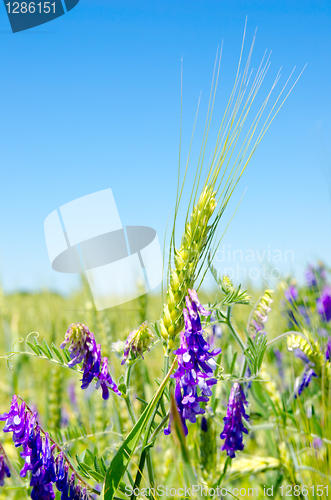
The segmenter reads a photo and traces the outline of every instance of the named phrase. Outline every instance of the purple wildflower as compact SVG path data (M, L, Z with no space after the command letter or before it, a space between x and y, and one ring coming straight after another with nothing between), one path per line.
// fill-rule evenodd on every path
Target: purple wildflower
M291 303L296 301L298 297L298 291L296 287L292 285L290 285L288 289L284 292L286 299Z
M294 351L294 355L298 358L302 360L305 364L309 363L309 358L307 356L301 349L297 348Z
M315 439L314 437L313 444L312 442L314 448L317 449L318 449L322 448L323 444L323 442L321 438L320 437L316 437Z
M317 280L314 267L310 264L309 264L306 270L305 274L308 287L311 288L317 286Z
M207 402L212 394L211 386L218 382L213 376L217 364L213 358L221 352L221 349L216 349L209 351L210 345L204 338L199 314L207 317L211 314L202 307L195 290L188 290L189 296L186 297L186 307L183 311L185 326L185 331L180 334L180 348L173 352L178 356L178 369L171 377L176 379L175 396L177 407L180 414L185 435L188 434L186 419L195 424L197 415L205 413L205 409L200 406L200 403ZM171 431L171 419L168 427L164 432L168 435Z
M201 420L201 430L205 432L209 431L208 430L208 424L207 420L205 416L203 416Z
M24 401L18 406L17 396L14 394L9 412L0 416L0 420L6 420L4 431L13 433L13 439L16 446L22 446L21 456L25 462L20 474L24 478L28 472L31 472L30 486L32 487L31 496L32 500L53 500L55 496L53 484L56 484L57 488L61 493L61 500L89 500L85 489L82 490L80 484L75 485L75 473L69 481L68 472L69 466L64 459L63 452L54 459L55 443L51 447L49 434L42 431L36 419L36 413L33 414L28 410ZM2 463L0 454L0 486L1 484L1 467ZM44 437L40 434L43 433Z
M327 361L331 361L331 338L329 335L328 340L326 345L325 356L325 357Z
M113 391L119 395L121 395L120 391L119 391L117 386L113 381L111 376L108 370L108 358L104 356L101 371L98 377L98 380L96 386L97 389L100 385L102 389L102 396L105 401L109 398L109 389L113 390Z
M150 344L154 337L148 327L148 323L144 322L138 329L131 331L127 338L124 346L123 359L121 363L122 365L130 358L134 359L140 356L143 358L143 353L145 350L149 350Z
M312 377L317 377L317 376L310 364L307 364L302 378L301 381L298 386L297 390L295 394L295 398L296 398L301 395L304 389L308 387L312 379Z
M318 298L316 303L317 305L317 310L318 312L322 318L322 320L326 322L330 321L331 317L331 288L329 287L325 287L320 298Z
M244 427L242 420L244 417L247 421L250 417L246 414L245 407L248 403L246 399L242 388L239 383L235 383L231 390L227 409L227 413L223 420L225 425L220 437L225 440L221 450L226 450L229 457L234 458L235 456L235 451L242 450L244 449L243 438L243 433L248 434L248 430Z
M101 371L101 345L96 343L94 335L84 324L78 323L70 326L65 335L65 341L59 346L63 349L68 343L71 360L68 364L68 366L72 367L80 363L82 363L83 376L81 380L82 384L80 388L85 389L90 385L94 378L98 379L96 386L96 388L100 386L105 387L105 381L107 378L107 387L111 389L119 395L121 394L118 390L117 386L113 381L110 372L104 373L105 367L105 363L103 363L103 367ZM108 388L107 390L103 390L103 398L108 400L109 394Z
M11 475L9 468L6 462L5 456L1 453L1 444L0 446L0 486L4 486L5 481L5 477L9 478Z

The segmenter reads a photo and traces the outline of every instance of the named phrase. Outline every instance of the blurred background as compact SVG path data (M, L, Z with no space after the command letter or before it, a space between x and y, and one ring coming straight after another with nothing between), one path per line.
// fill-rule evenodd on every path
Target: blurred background
M307 63L304 73L260 145L237 188L234 198L225 215L221 230L225 228L245 191L243 200L222 241L216 267L221 270L226 266L234 271L234 281L252 281L261 285L263 264L276 269L274 276L292 271L300 275L308 260L318 257L328 261L331 241L330 226L330 92L330 49L331 7L328 1L185 1L151 2L82 0L69 13L45 25L12 35L4 4L0 7L1 87L0 154L1 172L1 208L0 273L2 286L6 292L48 289L66 294L79 287L79 276L60 274L51 269L45 244L43 224L48 214L63 204L92 192L111 187L116 201L123 225L146 225L155 228L162 242L168 220L172 220L176 188L180 125L181 60L183 60L183 108L182 165L186 160L200 91L201 101L191 157L191 167L178 226L181 231L202 137L216 52L223 42L223 52L218 90L206 156L208 160L234 79L247 15L246 57L256 28L258 32L251 66L257 68L265 50L272 51L270 69L260 92L259 103L264 98L281 66L282 77L274 93L279 92L295 66L294 80Z

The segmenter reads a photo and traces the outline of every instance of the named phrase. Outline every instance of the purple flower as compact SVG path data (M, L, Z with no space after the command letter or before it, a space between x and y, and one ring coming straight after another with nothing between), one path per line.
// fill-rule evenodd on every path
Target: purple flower
M131 331L127 338L124 346L123 359L121 364L123 365L129 358L134 359L140 356L143 358L143 352L149 349L151 342L155 337L149 329L148 324L149 323L145 322L137 329Z
M226 450L229 457L234 458L235 456L235 451L242 450L244 449L243 438L243 433L248 434L248 430L244 426L242 420L243 418L248 421L249 417L246 413L244 405L248 404L241 386L239 383L235 383L231 390L227 409L227 413L223 420L225 425L220 437L225 440L221 450Z
M331 361L331 338L329 335L328 340L326 345L325 356L325 357L327 361Z
M322 318L322 320L326 322L330 321L331 317L331 288L329 287L325 287L320 298L318 298L316 303L317 305L317 310L318 312Z
M31 499L34 500L50 500L55 499L55 495L52 484L49 484L39 483L35 485L34 485L32 490L31 493Z
M302 378L300 383L299 384L296 392L295 397L296 398L301 395L304 389L308 387L312 379L312 377L317 377L317 376L310 364L307 364Z
M317 280L314 267L310 264L309 264L307 268L305 273L307 284L309 288L317 286Z
M208 425L207 420L205 416L203 416L201 420L201 430L205 432L209 431L208 430Z
M109 388L119 395L122 395L118 390L117 386L113 381L107 368L108 360L105 365L105 357L103 360L103 366L101 370L101 345L96 343L94 335L84 324L78 323L70 326L65 335L65 339L61 346L62 350L68 343L71 360L67 365L71 367L83 362L82 368L83 373L81 389L86 389L95 378L99 379L97 380L96 389L101 385L103 389L102 393L104 399L108 399L109 395Z
M9 468L6 462L6 460L4 456L1 452L1 445L0 448L0 486L4 486L5 481L5 477L9 478L11 475Z
M10 410L7 414L0 415L0 420L6 420L4 432L12 432L14 441L16 446L22 446L21 456L25 462L20 474L24 478L29 471L31 471L30 486L32 486L31 497L34 500L52 500L56 497L53 488L54 483L61 493L61 500L84 500L89 498L85 489L82 489L80 483L75 484L75 474L73 474L69 480L68 473L69 467L62 452L54 460L54 452L56 444L51 445L50 441L49 434L42 431L36 419L36 413L33 414L28 410L24 401L19 406L16 394L12 400ZM1 453L0 456L0 486L3 479L2 474L6 473L8 477L7 470L2 464Z
M302 360L305 364L309 363L309 358L307 356L301 349L297 348L294 351L294 355L298 358Z
M286 299L291 303L297 300L298 296L298 291L296 287L292 285L290 285L288 289L284 292Z
M98 380L96 386L97 389L100 385L102 389L102 396L105 401L109 398L109 389L113 390L113 391L119 395L121 395L120 391L119 391L117 386L113 381L111 376L108 370L108 358L104 356L101 371L98 377Z
M323 442L321 438L320 437L316 437L315 439L314 437L313 444L312 442L314 448L317 449L318 449L322 448L323 444Z
M199 404L207 402L212 394L211 386L218 382L213 376L216 365L214 357L220 353L222 349L216 349L209 352L210 345L204 338L199 314L208 317L211 313L205 310L200 303L197 294L195 290L188 290L189 296L186 297L186 307L183 311L185 326L185 331L180 334L180 348L173 352L178 356L178 368L171 378L176 378L175 397L177 406L181 419L185 435L189 434L186 423L187 420L195 424L197 415L206 413L204 409ZM171 431L171 419L168 427L164 432L168 435Z

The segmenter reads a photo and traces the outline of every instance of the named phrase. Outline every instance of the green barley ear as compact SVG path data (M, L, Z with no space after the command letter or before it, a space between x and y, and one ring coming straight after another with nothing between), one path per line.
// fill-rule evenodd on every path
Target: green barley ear
M194 286L196 270L201 256L204 252L207 244L211 225L208 225L216 207L216 194L211 187L206 187L201 194L197 204L194 208L190 219L186 224L179 250L175 249L174 254L174 267L170 271L170 281L167 292L167 300L164 305L163 316L160 326L161 333L165 339L173 337L181 331L184 323L182 313L183 304L189 288Z
M167 344L168 350L173 347L175 337L182 329L184 325L182 312L185 298L189 288L193 288L200 273L204 275L207 271L204 267L208 254L213 258L220 242L214 242L219 223L235 188L258 145L295 84L280 102L279 101L288 83L288 79L275 101L262 126L258 126L272 93L280 77L279 71L270 90L245 130L243 140L239 140L248 116L252 113L252 106L270 65L269 58L264 56L255 73L250 69L250 65L255 38L254 38L245 64L242 65L245 31L234 85L219 127L217 138L206 171L204 162L220 68L220 57L216 59L206 121L197 168L191 194L184 230L179 248L175 245L176 222L188 170L193 134L183 177L181 175L181 153L179 157L177 192L173 227L171 237L167 280L167 291L163 309L163 316L160 322L160 332Z
M295 465L294 467L293 461L288 451L287 452L287 447L285 442L281 442L279 445L279 450L280 462L284 471L285 475L289 481L293 484L298 484L296 480Z
M326 394L328 396L331 379L331 361L326 360L324 351L317 340L307 331L303 330L304 336L294 334L287 336L287 344L288 350L299 349L303 352L314 365L314 370L317 376L316 381L321 384L323 379L323 381Z
M279 459L272 457L255 457L252 456L248 458L239 458L231 464L230 474L230 478L236 477L240 477L245 474L255 474L269 471L277 469L281 466L281 462Z

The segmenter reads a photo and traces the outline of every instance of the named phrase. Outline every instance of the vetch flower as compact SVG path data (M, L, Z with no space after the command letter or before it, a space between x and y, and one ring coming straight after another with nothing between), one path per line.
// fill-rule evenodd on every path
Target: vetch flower
M316 306L317 304L317 310L323 321L327 322L330 321L331 317L331 288L329 287L325 287L323 291L321 296L317 299Z
M87 500L90 498L85 488L84 489L79 481L76 485L76 476L74 472L69 479L68 473L70 465L65 458L61 451L55 459L54 455L57 448L55 443L51 445L51 440L48 433L45 433L40 427L36 419L36 413L32 414L23 400L20 406L16 394L12 400L11 406L9 412L0 416L0 420L6 420L5 426L6 432L12 432L14 441L16 446L22 446L21 456L25 462L20 474L24 478L29 471L31 473L30 484L32 488L31 495L32 500L52 500L56 497L53 487L54 483L61 494L61 500ZM3 479L2 475L7 473L8 466L3 466L0 451L0 486Z
M8 479L11 475L8 465L7 465L5 457L1 451L1 444L0 447L0 486L4 486L6 476Z
M203 416L201 420L201 430L205 432L209 431L208 430L208 425L207 420L205 416Z
M328 340L326 345L325 356L325 357L327 361L331 361L331 338L329 335Z
M143 357L143 352L149 349L151 342L154 338L154 336L148 327L148 323L144 322L138 329L131 331L127 338L124 346L123 359L121 364L123 365L129 358L134 359L139 356Z
M317 280L314 267L310 264L309 264L306 270L305 274L308 287L311 288L317 286Z
M186 422L188 420L194 424L196 421L196 416L205 413L205 409L199 404L208 402L210 396L212 395L211 386L218 382L213 376L216 368L216 363L213 357L220 353L222 349L216 349L209 351L210 345L204 338L199 314L208 317L211 313L203 308L198 298L196 291L188 289L189 296L186 296L186 306L183 310L185 329L180 336L180 348L173 352L178 356L178 368L171 378L176 378L175 396L177 407L180 414L185 435L188 433ZM168 427L164 432L168 435L171 431L171 419Z
M113 380L108 370L108 358L104 356L100 374L98 376L98 380L96 384L97 389L100 385L102 389L102 396L105 401L109 398L109 389L113 390L113 391L119 395L121 395L121 394Z
M226 450L228 457L235 458L235 452L244 449L243 438L243 433L248 434L248 430L244 426L242 421L244 417L248 422L249 417L246 413L245 409L245 405L249 405L241 386L239 383L235 383L232 388L229 399L226 416L223 419L225 425L220 437L225 440L221 450Z
M302 378L298 386L295 394L295 398L296 398L301 395L304 389L308 387L312 379L312 377L317 377L316 373L315 372L311 366L312 365L308 363L305 368L305 370Z
M104 399L108 399L109 395L109 388L119 395L121 395L107 368L109 359L103 357L103 365L101 370L101 345L96 343L94 335L84 324L78 323L70 326L65 335L65 340L60 346L63 350L69 343L69 349L71 360L67 365L71 367L83 362L82 368L83 373L81 389L86 389L96 377L97 380L96 389L101 385L103 389L102 394ZM107 363L105 363L105 359L107 359Z

